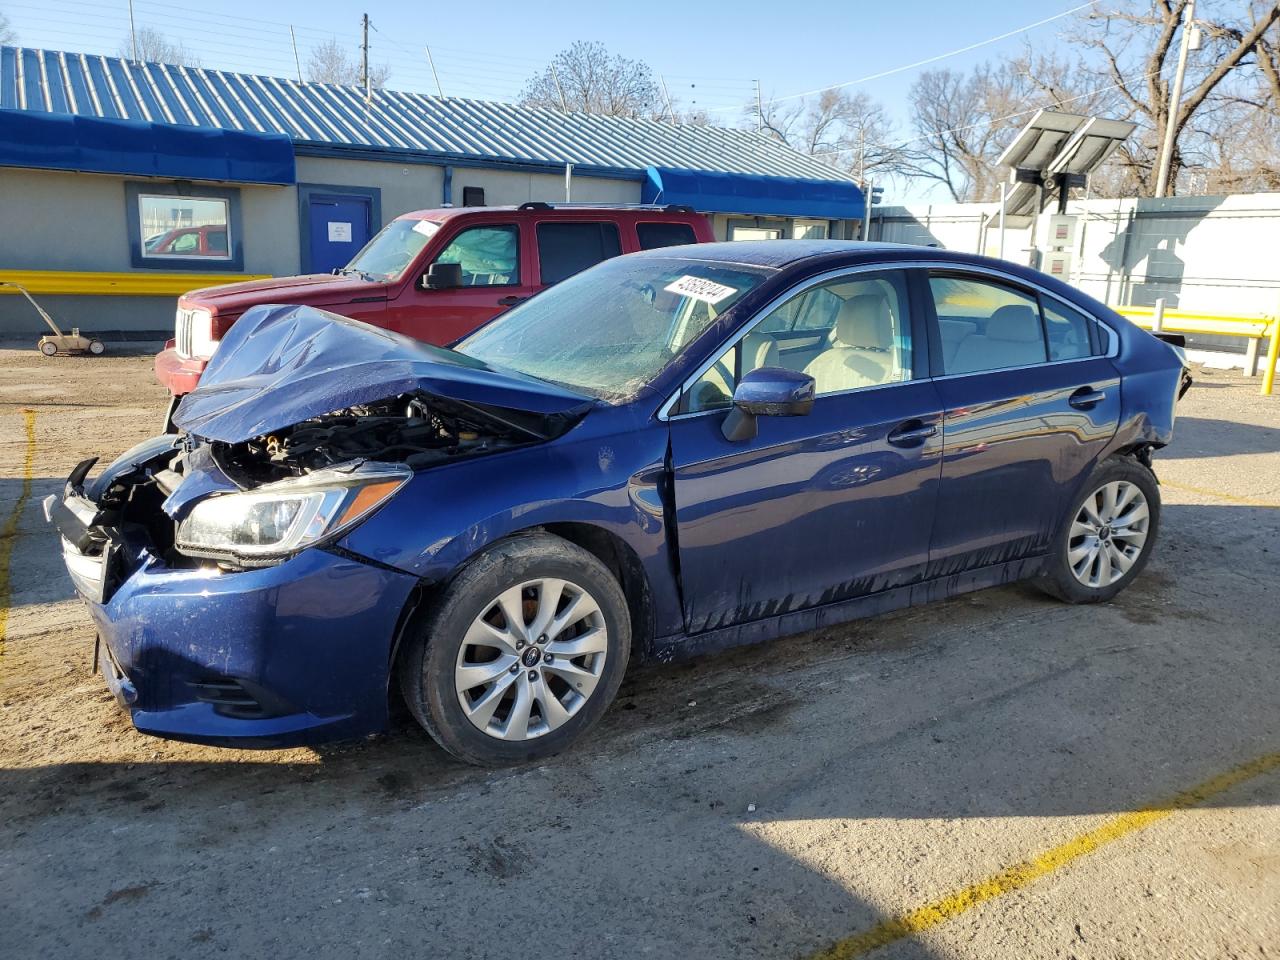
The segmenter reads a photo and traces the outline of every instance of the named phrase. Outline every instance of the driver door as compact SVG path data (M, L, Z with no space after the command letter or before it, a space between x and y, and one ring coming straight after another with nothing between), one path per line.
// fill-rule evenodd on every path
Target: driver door
M425 262L398 299L388 304L385 325L394 330L428 343L446 345L455 342L495 316L536 292L520 223L470 224L444 240L438 254ZM423 290L421 280L431 263L459 263L462 268L462 286L448 289Z
M797 291L764 314L687 388L669 419L678 547L687 630L696 633L874 593L920 580L926 568L941 466L941 403L927 372L922 321L909 302L907 275L902 271L856 272ZM748 441L728 441L721 430L737 380L751 368L785 366L814 376L817 397L808 416L757 418L758 435Z

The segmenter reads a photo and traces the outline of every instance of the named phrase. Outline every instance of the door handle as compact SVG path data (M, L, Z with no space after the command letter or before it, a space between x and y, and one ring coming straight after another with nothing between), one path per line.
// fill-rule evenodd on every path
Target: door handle
M512 295L501 297L497 302L499 306L511 306L528 299L526 296L516 296Z
M887 441L891 444L902 447L911 447L921 445L928 438L937 434L937 425L921 424L919 420L906 422L888 434Z
M1106 398L1106 392L1095 390L1091 387L1082 387L1074 392L1069 399L1069 404L1076 409L1086 410L1091 409Z

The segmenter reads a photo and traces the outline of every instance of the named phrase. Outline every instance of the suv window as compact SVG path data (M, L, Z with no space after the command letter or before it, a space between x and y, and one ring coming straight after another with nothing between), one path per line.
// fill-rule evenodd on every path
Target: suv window
M461 265L463 286L515 285L520 282L518 247L518 228L513 225L481 226L465 229L452 239L436 259L436 263L457 263Z
M543 284L554 284L602 261L620 255L621 249L618 228L613 222L545 222L537 224L537 238L540 266L540 279Z
M645 250L677 245L692 244L697 241L692 225L680 223L638 223L636 227L640 250Z
M1047 362L1047 353L1038 300L1033 296L992 281L945 276L932 276L929 281L937 316L942 347L944 372L948 374L964 374Z

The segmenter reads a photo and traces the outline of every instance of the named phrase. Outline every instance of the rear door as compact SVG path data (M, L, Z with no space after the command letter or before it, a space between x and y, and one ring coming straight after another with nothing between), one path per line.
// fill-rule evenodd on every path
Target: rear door
M932 577L1044 553L1066 508L1117 427L1120 407L1118 374L1107 357L1110 340L1104 327L1061 300L1002 276L951 270L930 272L928 284L936 381L944 413L944 450L937 516L931 550Z
M889 270L855 273L803 287L765 314L686 388L669 419L677 536L687 626L694 633L860 596L921 580L927 563L941 459L940 404L924 358L923 324L911 310L906 273ZM758 436L745 441L727 441L721 430L735 382L747 371L768 366L785 366L814 375L817 399L806 417L758 417ZM771 331L781 326L776 315L808 314L814 300L825 304L826 329L805 333L829 346L811 357L782 354Z

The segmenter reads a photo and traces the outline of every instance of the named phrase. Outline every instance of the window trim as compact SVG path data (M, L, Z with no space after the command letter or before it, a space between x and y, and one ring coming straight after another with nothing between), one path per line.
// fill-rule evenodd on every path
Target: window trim
M241 234L240 189L232 188L197 186L183 181L124 181L124 187L130 261L133 268L166 271L184 271L242 273L244 268L244 254ZM215 200L225 202L227 211L227 224L228 256L224 258L192 256L146 256L143 248L140 202L143 197L171 197L198 200Z
M498 289L527 286L524 281L523 245L523 230L519 223L498 220L490 222L466 222L455 232L445 240L441 241L438 250L429 262L423 264L423 274L433 264L439 261L439 258L457 238L467 231L475 229L508 229L514 231L516 239L515 259L516 269L516 278L513 282L504 284L466 285L452 289L459 291ZM428 241L429 246L436 238Z
M675 389L658 408L655 417L660 422L724 413L722 409L676 414L672 411L686 391L692 387L725 351L734 346L749 333L756 321L791 297L813 286L835 278L859 273L901 270L908 272L908 289L914 305L911 312L913 319L923 314L927 332L929 366L927 376L918 376L914 372L917 368L914 359L912 380L856 388L827 396L910 385L926 379L934 381L1103 359L1112 360L1119 354L1120 337L1111 326L1088 310L1041 286L986 266L942 263L935 260L903 260L841 267L813 276L791 287L765 304L728 339L716 348L715 352ZM916 302L923 298L911 286L910 273L917 270L925 294L928 290L928 274L948 271L990 276L1019 287L1027 288L1058 301L1091 319L1109 337L1106 352L1098 355L962 374L933 374L933 362L941 359L934 342L939 333L931 295L922 304ZM913 336L917 333L913 325Z

